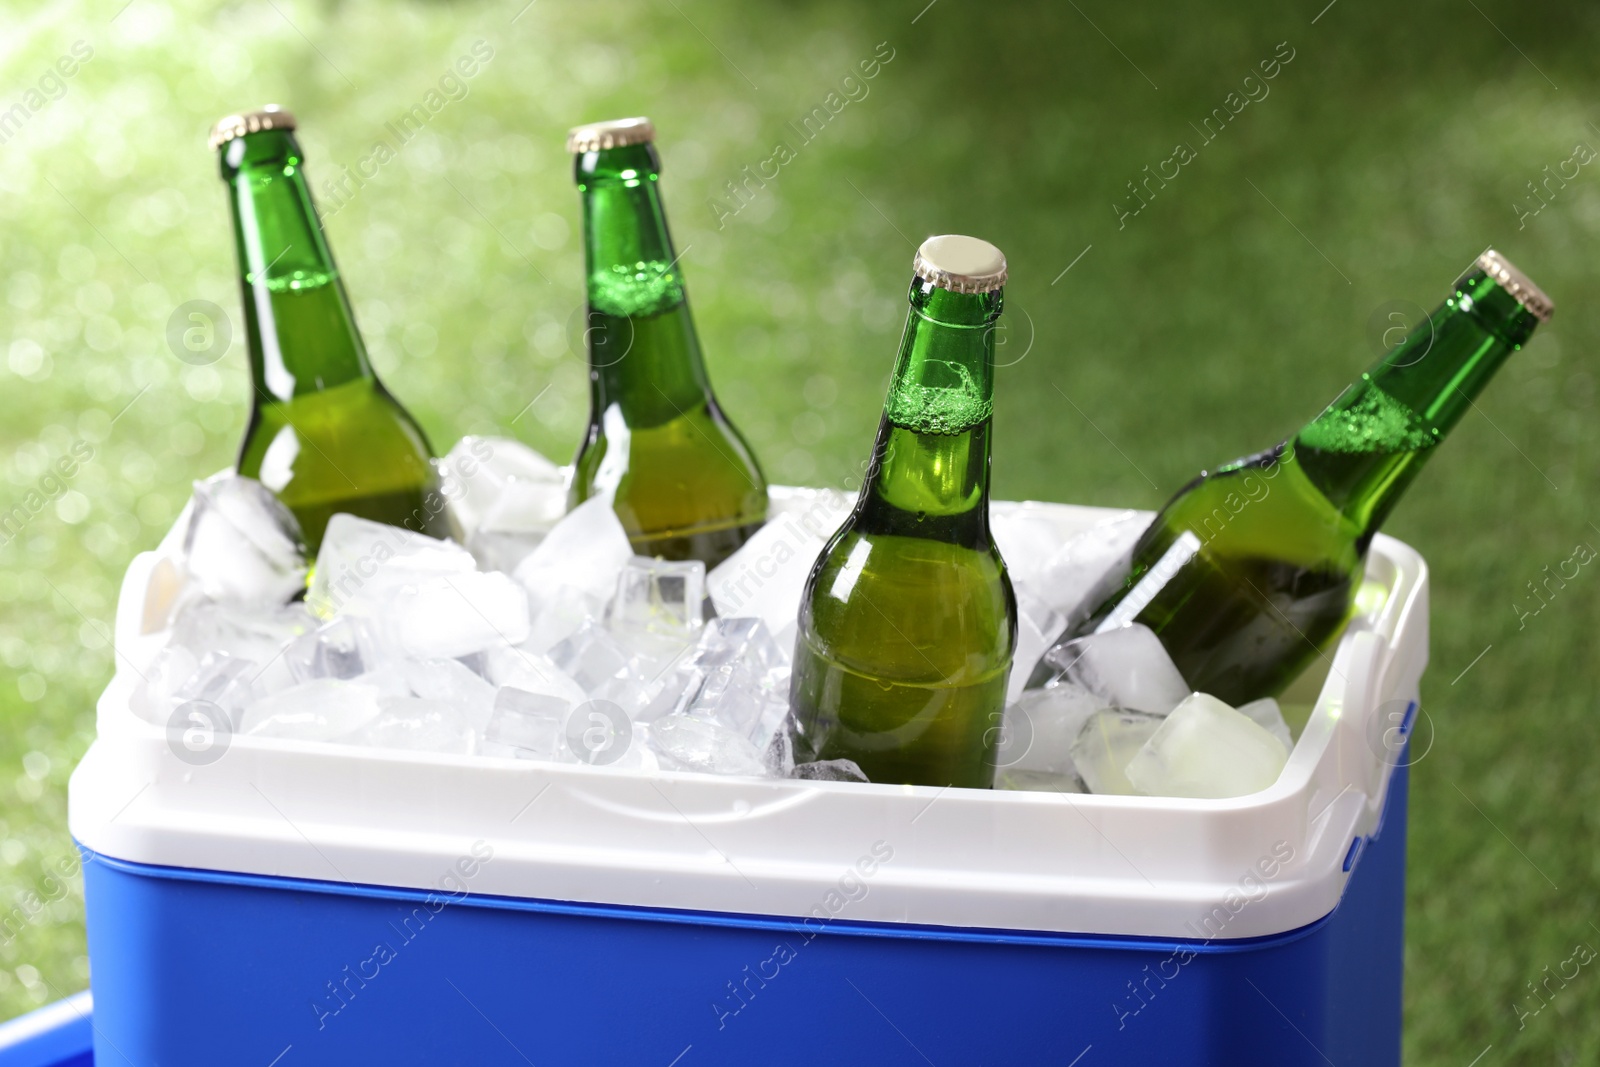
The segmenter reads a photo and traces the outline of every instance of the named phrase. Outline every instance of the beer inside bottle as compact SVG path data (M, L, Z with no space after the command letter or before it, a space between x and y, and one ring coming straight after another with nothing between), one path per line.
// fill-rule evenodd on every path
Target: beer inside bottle
M590 421L576 457L570 504L574 506L597 494L608 494L637 554L675 560L700 559L710 567L724 560L766 521L767 484L751 450L721 410L707 376L658 189L660 167L649 121L638 117L577 127L568 136L582 202L587 278L587 344L591 390Z
M238 473L258 479L279 496L299 520L309 550L316 552L332 514L343 512L444 537L449 533L426 438L418 425L384 387L372 369L349 302L311 199L291 114L270 108L221 120L211 133L230 196L253 386L251 415L237 463Z
M875 782L990 788L1017 626L1014 592L990 530L988 510L995 323L1001 312L1006 263L998 248L972 237L931 237L917 253L909 298L911 307L865 483L853 512L824 549L810 574L800 612L792 678L790 731L797 761L850 758Z
M1235 704L1277 694L1334 641L1350 617L1371 539L1433 451L1499 367L1552 312L1550 300L1502 256L1492 250L1483 254L1441 305L1306 427L1275 448L1202 474L1169 501L1135 546L1132 569L1123 587L1057 641L1137 622L1155 630L1190 686ZM1056 673L1041 662L1029 685L1046 685Z

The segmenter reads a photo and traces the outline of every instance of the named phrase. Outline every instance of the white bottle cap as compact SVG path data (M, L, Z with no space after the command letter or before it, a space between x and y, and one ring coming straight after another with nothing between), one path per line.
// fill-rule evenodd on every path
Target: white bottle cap
M985 293L1001 288L1007 281L1007 266L1003 253L993 244L974 237L959 235L939 235L926 239L915 254L913 266L915 275L939 288L958 293Z
M577 154L652 142L655 137L655 130L652 122L646 117L632 117L585 124L571 129L566 142L567 152Z

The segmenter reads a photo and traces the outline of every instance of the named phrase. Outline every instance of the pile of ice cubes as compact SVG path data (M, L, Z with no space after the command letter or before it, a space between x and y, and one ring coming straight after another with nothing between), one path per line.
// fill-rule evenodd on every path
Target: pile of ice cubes
M1226 798L1257 792L1274 784L1286 763L1294 744L1278 703L1269 697L1235 708L1206 693L1192 692L1154 633L1142 624L1134 624L1080 637L1048 652L1043 659L1055 674L1047 686L1028 691L1007 709L998 783L1003 788L1198 798Z
M135 712L157 725L186 724L194 701L235 734L610 767L865 782L848 760L795 767L784 729L796 615L810 566L853 502L839 493L803 493L709 576L701 562L669 562L635 556L608 498L596 497L566 512L566 473L516 441L468 436L438 465L459 544L339 513L330 521L310 575L294 517L258 482L226 474L197 484L189 510L164 545L144 600L143 629L166 640L141 670ZM1049 688L1023 693L1022 686L1054 637L1087 614L1122 577L1147 516L1128 511L1065 540L1043 515L1025 505L995 513L994 530L1018 590L1019 634L997 784L1003 787L1183 796L1235 796L1270 785L1282 768L1291 740L1273 701L1233 709L1189 689L1151 631L1134 626L1073 641L1045 657L1056 675Z
M744 775L788 775L794 768L780 725L787 711L789 657L759 617L708 614L704 564L637 558L607 498L595 498L566 514L564 478L558 469L517 442L468 437L443 461L444 491L464 545L339 513L330 521L308 582L306 561L295 519L260 483L226 474L197 484L184 530L152 573L144 628L166 631L168 641L141 672L133 704L145 719L166 726L193 700L214 705L234 734L440 752Z

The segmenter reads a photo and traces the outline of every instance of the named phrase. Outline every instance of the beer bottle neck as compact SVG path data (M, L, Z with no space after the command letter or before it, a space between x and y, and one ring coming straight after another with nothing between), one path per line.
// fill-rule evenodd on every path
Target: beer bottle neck
M660 167L653 145L647 143L581 153L575 158L575 175L582 201L589 321L586 333L596 414L616 404L629 425L660 425L710 399L710 390L688 306L681 268L670 236L658 186Z
M272 398L282 401L372 375L365 348L314 207L303 171L303 155L292 133L284 130L267 130L231 140L221 149L221 173L228 184L256 404Z
M1479 268L1459 281L1452 295L1396 349L1379 361L1291 440L1293 456L1311 481L1362 533L1363 545L1376 531L1433 450L1453 428L1503 362L1529 338L1539 319Z
M858 506L862 522L878 531L929 537L983 550L989 546L988 510L990 442L989 437L993 397L994 325L1002 310L1002 291L966 295L937 288L917 279L910 293L911 308L881 421L871 469Z

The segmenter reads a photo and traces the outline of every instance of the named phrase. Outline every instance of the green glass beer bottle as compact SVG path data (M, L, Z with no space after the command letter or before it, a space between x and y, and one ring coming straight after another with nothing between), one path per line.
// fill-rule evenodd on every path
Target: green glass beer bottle
M449 533L426 438L414 420L386 390L373 371L309 191L292 114L273 106L256 112L225 117L212 128L211 146L220 151L221 174L229 189L253 386L251 415L237 462L237 473L260 480L288 506L300 522L308 549L315 554L330 516L340 511L442 537Z
M1426 460L1508 356L1522 345L1554 309L1548 297L1496 251L1483 253L1444 303L1303 429L1277 447L1201 474L1176 494L1138 541L1125 585L1055 642L1138 622L1155 631L1190 686L1236 704L1279 693L1340 633L1352 610L1371 540ZM1047 655L1030 678L1030 687L1048 684L1063 667Z
M571 130L566 147L575 155L575 179L581 195L587 278L587 348L591 394L590 420L576 457L570 497L572 507L597 494L608 494L637 554L674 560L700 559L710 568L725 559L765 522L768 501L766 481L750 449L720 408L707 376L658 188L660 165L653 143L655 129L646 118L631 118L581 126Z
M1002 311L1005 259L997 248L976 238L950 235L928 238L915 256L908 317L868 472L853 512L821 552L807 582L799 617L792 678L790 734L797 761L851 759L875 782L990 788L993 781L998 730L1016 639L1016 598L989 525L990 434L993 388L994 326Z

